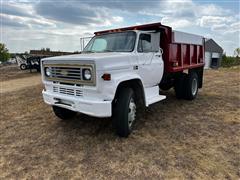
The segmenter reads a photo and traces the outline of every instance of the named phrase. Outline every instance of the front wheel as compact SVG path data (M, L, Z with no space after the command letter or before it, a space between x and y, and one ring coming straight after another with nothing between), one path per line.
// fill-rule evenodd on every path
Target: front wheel
M117 93L116 101L114 105L113 114L113 121L116 132L120 137L128 137L128 136L132 131L133 126L136 118L136 110L137 110L135 97L134 96L134 91L130 88L122 88L118 94Z
M55 106L52 106L53 111L57 117L58 117L63 120L67 120L74 117L77 113L73 111L63 108Z

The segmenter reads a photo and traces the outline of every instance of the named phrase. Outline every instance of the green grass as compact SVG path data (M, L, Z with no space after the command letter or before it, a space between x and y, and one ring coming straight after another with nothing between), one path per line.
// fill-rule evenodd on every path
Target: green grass
M240 58L239 57L235 57L227 56L223 55L221 65L223 67L229 67L233 66L240 65Z

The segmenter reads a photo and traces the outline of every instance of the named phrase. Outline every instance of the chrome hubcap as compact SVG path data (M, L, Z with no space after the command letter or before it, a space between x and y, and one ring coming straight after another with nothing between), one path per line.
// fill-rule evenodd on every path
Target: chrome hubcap
M192 93L194 96L197 92L197 87L198 89L197 85L198 87L197 81L198 80L194 78L192 82Z
M129 105L128 121L129 128L131 128L134 121L136 117L136 105L133 98L131 98Z

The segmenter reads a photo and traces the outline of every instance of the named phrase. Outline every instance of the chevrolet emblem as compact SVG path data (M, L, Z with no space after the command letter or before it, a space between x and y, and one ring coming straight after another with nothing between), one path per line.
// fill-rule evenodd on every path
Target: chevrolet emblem
M61 75L67 76L68 75L68 71L66 70L61 70L60 74L61 72Z

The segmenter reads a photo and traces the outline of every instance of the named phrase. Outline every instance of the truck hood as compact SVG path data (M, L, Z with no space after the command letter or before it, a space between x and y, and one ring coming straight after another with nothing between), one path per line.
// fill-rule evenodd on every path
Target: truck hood
M134 59L137 60L135 54L136 53L128 52L124 53L114 52L110 52L106 53L96 53L78 54L62 56L59 56L47 58L42 59L43 62L56 64L54 63L68 64L75 63L80 64L93 63L96 65L96 69L99 70L108 70L121 69L125 69L130 68L134 61Z

